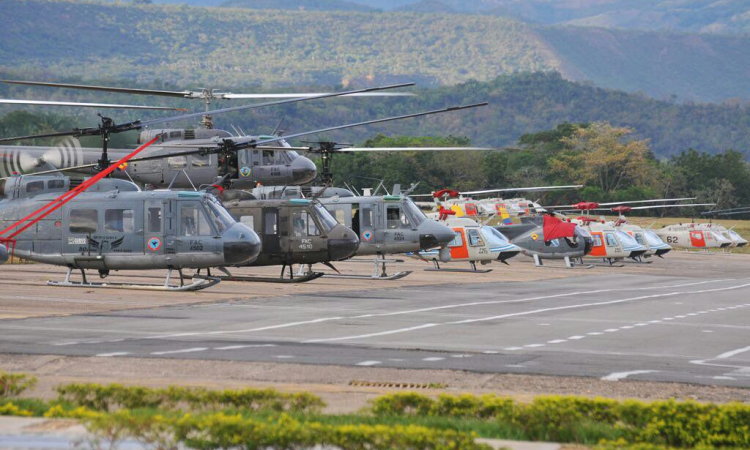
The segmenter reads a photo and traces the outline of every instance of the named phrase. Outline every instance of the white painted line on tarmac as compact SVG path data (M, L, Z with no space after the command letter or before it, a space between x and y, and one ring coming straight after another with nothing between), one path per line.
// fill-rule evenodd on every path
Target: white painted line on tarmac
M278 355L274 357L278 359L291 359L295 358L295 356L289 355Z
M570 340L578 340L586 338L584 337L586 336L578 335L574 335L576 336L571 336L567 338Z
M544 344L528 344L530 345L526 345L523 347L530 348L536 348L543 347L546 345Z
M357 363L356 366L372 366L381 364L381 361L362 361L364 362Z
M558 344L563 343L568 341L565 339L556 339L558 340L552 340L547 342L550 344Z
M655 370L635 370L637 371L621 372L617 372L613 373L601 378L601 380L606 381L618 381L626 378L632 375L652 373L659 372Z
M521 350L524 348L522 347L507 347L509 348L504 348L505 351L514 351Z
M151 355L160 355L179 354L199 352L203 351L208 350L208 348L202 347L194 347L196 348L191 348L179 350L168 351L152 352Z
M600 332L590 332L586 334L592 336L602 335L604 333Z
M750 346L749 346L747 347L746 347L730 351L723 353L717 356L715 359L725 359L750 351Z
M534 301L574 296L584 296L611 292L668 289L732 281L737 279L724 279L722 280L711 280L664 286L655 286L636 288L626 288L606 289L587 291L581 291L511 300L502 300L465 303L383 313L369 314L346 317L328 317L305 321L287 323L250 329L200 332L187 332L164 335L150 336L146 339L158 339L207 335L214 335L246 333L279 329L347 319L369 318L413 314L447 309L451 309L475 306L530 302ZM493 318L477 319L477 321L486 320L493 320ZM515 314L520 315L530 314L535 312ZM622 301L617 300L610 303L618 303ZM560 309L567 309L570 307L560 307ZM456 324L461 322L455 322L447 324ZM631 301L634 299L626 299L625 301ZM548 310L555 310L559 308L552 308ZM572 306L579 307L588 305ZM468 323L472 320L464 322Z
M418 326L374 333L361 335L348 336L333 338L319 339L307 340L302 343L309 343L328 342L346 340L363 339L365 338L381 336L406 332L429 328L441 325L441 324L430 323Z
M94 355L97 357L113 357L130 355L132 353L128 352L115 352L111 353L105 353Z
M422 361L429 362L435 362L444 360L446 358L438 357L426 357L428 358L423 358Z
M274 344L259 344L255 345L237 345L221 347L214 348L214 350L235 350L249 348L257 348L272 347L276 347L276 345Z
M611 328L609 329L604 330L605 332L610 333L616 332L620 330L616 328Z

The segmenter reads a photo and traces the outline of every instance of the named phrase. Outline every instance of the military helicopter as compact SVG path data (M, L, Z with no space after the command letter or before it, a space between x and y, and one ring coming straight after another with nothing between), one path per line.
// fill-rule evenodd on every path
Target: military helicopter
M300 199L306 196L316 196L322 204L338 222L347 226L359 237L360 243L354 256L376 256L373 276L345 275L338 276L349 278L363 278L385 280L393 280L405 277L412 272L404 271L388 275L387 270L387 263L397 261L386 259L386 255L414 252L445 246L454 239L454 233L450 228L426 217L407 195L401 195L399 188L387 195L356 195L351 191L343 188L303 187L266 187L256 188L253 192L257 198L277 198Z
M106 141L111 133L142 129L138 142L146 142L159 135L159 142L151 148L150 155L167 157L134 160L113 176L159 187L192 188L196 185L212 183L221 178L234 189L252 188L257 184L304 184L315 178L316 168L313 162L291 150L281 136L234 136L227 131L210 128L188 129L143 129L166 122L161 119L131 122L117 125L110 119L102 117L102 123L98 128L78 129L63 133L53 133L34 136L39 138L69 136L76 137L99 134L98 129L105 131ZM5 146L0 148L0 176L29 172L47 166L83 173L95 173L101 162L97 160L99 151L83 149L78 146L63 152L58 148ZM299 97L184 115L182 120L200 116L204 118L228 112L335 97L378 93L382 90L413 86L414 82L395 85L315 95L308 94ZM105 141L104 151L118 158L130 153L128 149L109 149ZM275 148L258 149L261 142L277 144ZM0 139L0 143L16 141L30 137ZM333 127L324 131L342 128ZM367 123L381 123L376 120ZM120 88L101 88L101 90Z
M349 258L358 250L359 240L354 232L345 226L338 223L317 199L293 198L259 200L248 191L225 191L222 195L224 206L236 220L254 230L262 238L262 250L258 258L246 264L253 267L260 266L282 265L281 274L279 278L265 278L254 276L241 276L233 275L225 268L218 268L225 276L212 275L222 280L250 282L302 283L322 277L323 273L310 270L305 273L304 268L320 263L336 270L332 263ZM300 271L295 278L293 269L294 264L300 265ZM289 278L284 278L287 267L289 268Z
M5 198L0 201L0 234L5 256L9 244L12 254L28 260L68 267L64 281L47 283L54 286L97 288L117 288L183 291L199 290L218 284L219 279L199 276L190 284L185 284L182 270L245 264L257 257L262 242L250 228L236 222L212 195L200 192L142 191L134 183L105 177L128 159L124 158L96 176L73 188L69 176L17 176L0 181L0 192ZM164 285L149 285L129 283L97 283L88 281L85 270L97 270L101 278L106 278L111 271L165 269L169 271ZM172 286L169 281L174 270L180 274L180 286ZM70 280L74 270L80 271L82 280L78 282Z

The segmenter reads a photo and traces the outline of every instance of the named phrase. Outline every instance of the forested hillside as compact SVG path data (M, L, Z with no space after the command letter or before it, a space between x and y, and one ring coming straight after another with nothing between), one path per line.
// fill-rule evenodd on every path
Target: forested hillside
M488 82L473 82L431 89L416 90L417 97L382 99L334 99L306 102L291 106L264 108L245 113L217 116L219 126L229 129L232 124L252 133L270 133L282 117L288 119L290 133L363 120L441 108L454 105L488 101L490 105L477 111L445 114L438 117L394 122L333 133L319 138L328 138L344 142L359 142L381 133L389 135L452 135L469 137L474 144L499 146L514 145L521 135L551 128L562 122L583 122L608 121L614 125L634 127L636 139L648 138L657 157L661 158L676 154L691 147L714 154L729 148L744 152L750 149L750 111L746 105L683 104L654 100L642 95L609 90L567 81L555 72L504 76ZM97 100L118 103L172 104L200 110L202 102L176 101L155 97L112 95L41 88L19 88L0 84L0 96L14 98L48 98L84 101ZM108 111L116 120L123 121L171 114L160 112L130 112ZM95 111L64 109L65 114L77 114L78 126L95 124ZM176 86L163 83L136 85L126 80L116 84L147 88L172 89ZM216 102L216 108L240 104L227 102ZM6 112L20 108L4 107L0 112ZM191 121L180 126L195 126L197 121ZM314 91L328 89L310 87ZM0 72L0 79L9 76Z
M404 12L382 13L253 10L234 8L209 8L198 10L185 6L53 0L8 0L2 3L4 17L12 17L0 29L0 69L25 78L64 78L127 80L144 84L165 79L177 85L220 85L236 89L250 86L329 85L358 85L410 79L424 85L454 84L472 79L488 81L502 74L530 71L559 71L566 79L590 81L599 86L643 92L657 98L676 97L702 101L721 101L732 98L750 99L746 78L750 70L750 37L626 31L592 28L540 27L509 19L479 15L427 14Z
M435 8L432 12L444 10L440 3L458 12L502 15L508 17L514 17L527 21L546 24L570 24L590 26L644 29L664 29L699 32L729 33L750 31L750 4L744 0L580 0L576 1L564 0L442 0L438 2L419 0L352 0L358 3L374 7L387 9L403 7L421 3L420 11L430 12L428 6L431 2Z

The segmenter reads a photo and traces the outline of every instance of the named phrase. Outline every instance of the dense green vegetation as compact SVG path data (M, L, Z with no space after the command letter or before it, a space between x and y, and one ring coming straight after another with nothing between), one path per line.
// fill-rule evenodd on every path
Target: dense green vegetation
M650 139L650 147L658 159L668 158L690 148L713 154L729 149L745 152L750 148L750 111L743 105L682 104L650 99L645 96L597 88L584 84L572 83L553 73L536 73L500 77L489 82L469 82L450 87L418 90L416 97L388 99L334 99L306 102L291 106L264 108L243 113L216 116L218 127L231 129L230 125L239 126L249 133L270 133L282 117L288 119L290 133L377 118L470 103L489 101L490 105L472 112L451 113L424 119L413 119L370 126L314 137L350 142L361 142L378 134L413 136L467 136L476 145L506 146L515 144L521 135L553 128L563 122L585 123L605 120L616 126L627 126L635 129L637 139ZM45 88L14 88L0 84L0 96L11 98L41 98L44 94L54 93L54 99L109 101L113 103L140 103L165 104L173 101L152 97L92 94L87 92L53 90ZM0 120L2 136L26 134L33 128L24 124L33 123L38 119L27 119L24 113L17 112ZM74 114L77 126L91 126L96 124L95 110L57 109L55 115ZM120 121L169 115L174 113L107 111L108 115ZM141 87L175 89L174 85L159 83L138 85L120 81L112 84ZM203 105L199 102L181 101L176 104L198 110ZM241 103L218 102L213 105L217 108ZM197 120L168 126L195 126ZM69 126L61 122L60 126L50 125L40 131ZM328 88L319 88L309 88L318 92ZM106 84L106 79L92 82ZM12 111L6 107L0 111Z
M186 6L162 5L139 5L123 2L102 3L89 0L10 0L3 3L3 15L14 18L0 29L0 69L23 78L58 78L112 79L143 83L166 79L176 85L222 85L235 89L259 86L362 84L406 79L429 85L452 84L473 79L489 81L499 75L524 71L559 71L566 79L587 80L604 87L640 91L660 99L674 94L681 99L719 102L733 97L749 99L746 81L750 68L750 37L539 26L505 18L485 15L426 14L406 12L279 11L236 8L208 8L196 10Z
M750 432L746 425L750 417L750 406L738 403L720 404L667 401L640 402L566 396L542 396L525 403L494 395L440 395L435 398L410 392L385 395L372 400L370 406L355 414L342 415L326 414L320 410L325 405L319 397L308 393L287 394L270 389L213 390L172 386L157 389L138 386L79 384L57 386L58 398L50 401L16 397L33 382L0 399L0 415L80 419L93 435L98 448L115 448L120 441L132 439L149 448L171 449L177 447L211 449L230 448L311 448L317 445L349 449L383 450L396 448L450 450L490 448L476 442L477 437L559 442L613 449L665 450L669 448L699 449L712 448L746 448L750 443ZM14 375L17 384L34 378Z
M581 184L587 186L580 191L547 194L547 204L562 204L580 201L629 201L658 198L696 197L700 203L716 203L718 209L750 205L750 167L741 153L730 150L713 156L689 149L665 161L655 160L646 140L634 140L631 129L614 127L606 123L597 122L588 125L562 124L552 130L520 136L518 149L502 152L426 152L358 154L338 157L334 163L335 181L356 186L372 184L371 179L383 179L386 185L397 183L406 184L420 182L416 193L427 193L444 188L471 190L495 187L514 187ZM371 147L414 146L459 146L468 144L468 139L452 137L443 138L387 137L382 135L363 143ZM680 213L689 214L707 210L683 208ZM667 209L642 213L648 215L668 213Z

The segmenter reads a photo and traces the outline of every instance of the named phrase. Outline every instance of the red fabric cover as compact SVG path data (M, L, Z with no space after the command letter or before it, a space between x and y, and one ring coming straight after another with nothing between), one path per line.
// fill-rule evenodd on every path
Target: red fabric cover
M543 218L543 233L545 241L550 241L555 239L568 237L570 238L574 237L576 224L564 222L563 221L555 217L546 214Z
M456 198L461 194L457 191L448 189L443 189L433 193L433 197L435 198L439 198L447 195L448 196L452 198Z
M618 213L625 213L630 212L632 211L632 207L623 205L621 206L619 206L612 208L612 211Z

